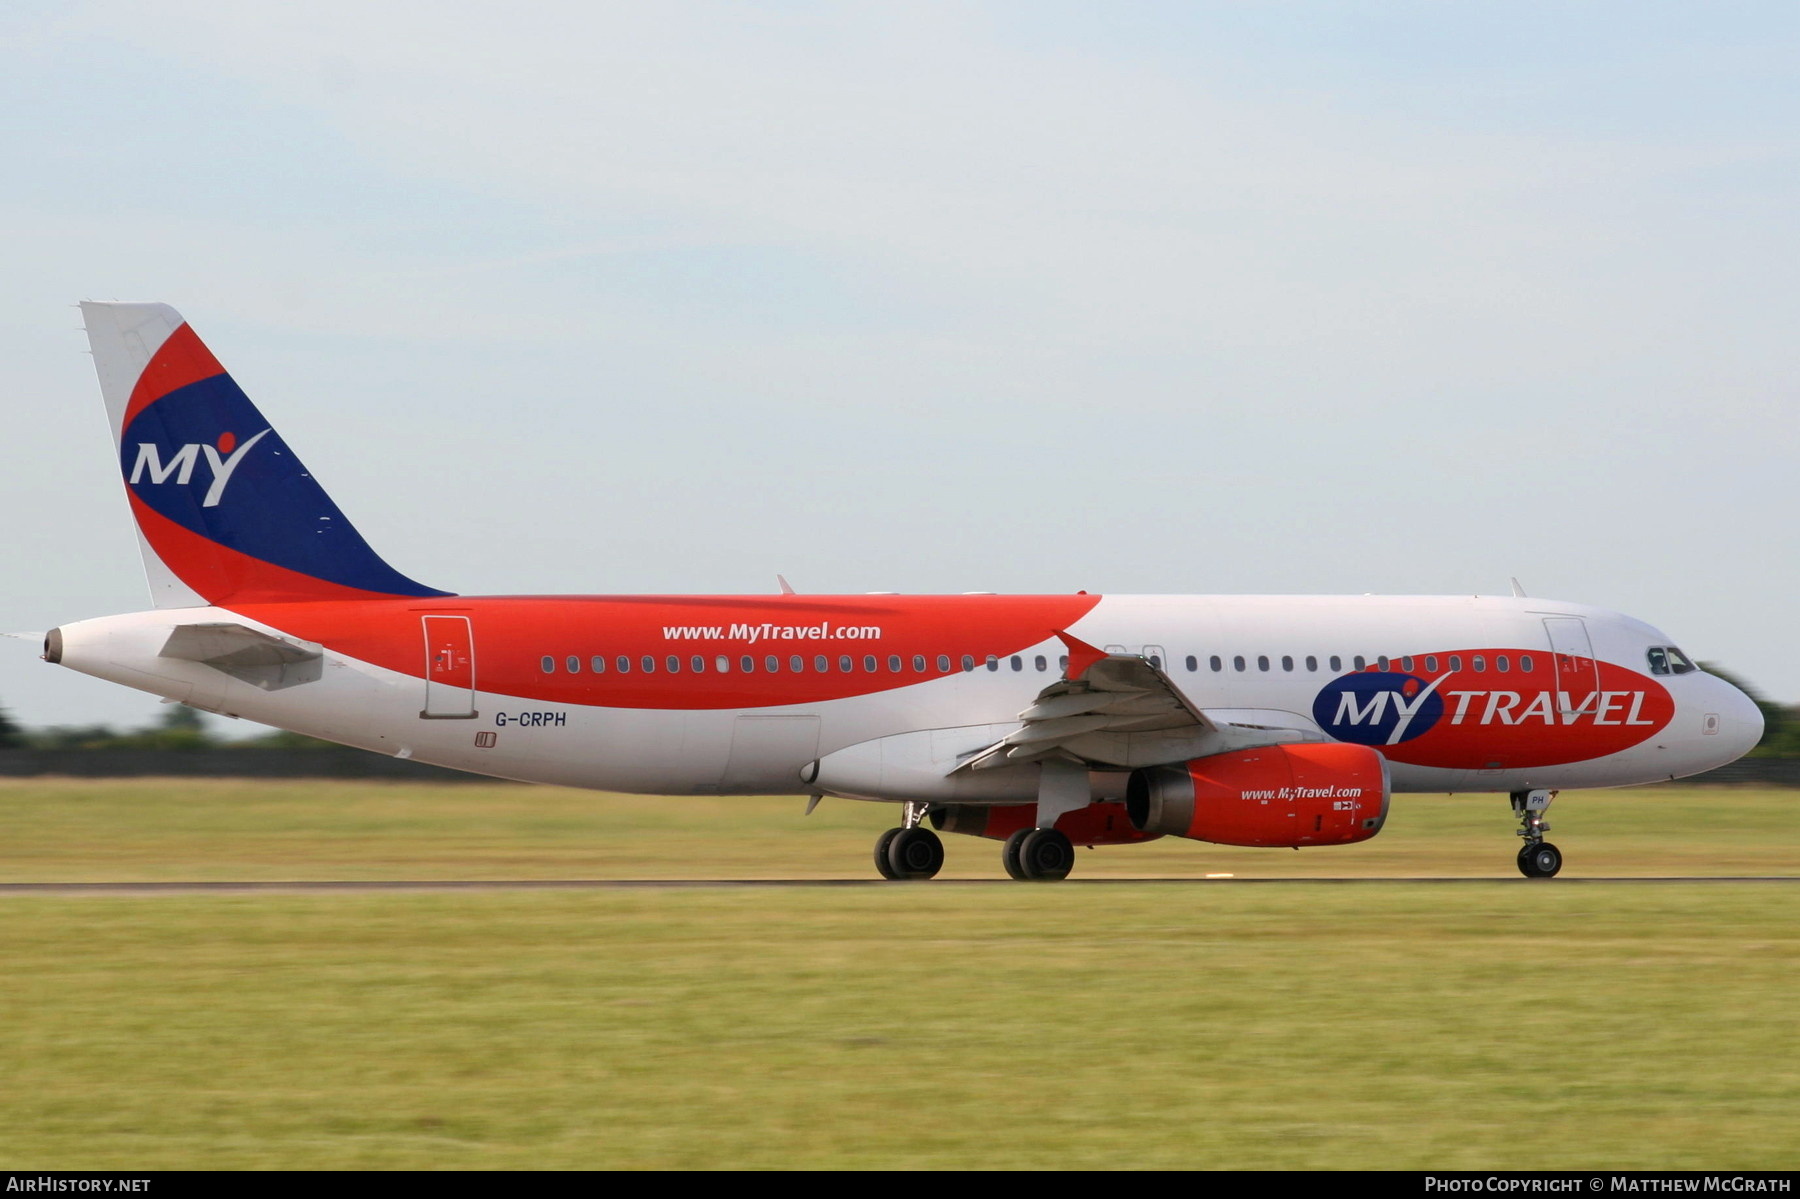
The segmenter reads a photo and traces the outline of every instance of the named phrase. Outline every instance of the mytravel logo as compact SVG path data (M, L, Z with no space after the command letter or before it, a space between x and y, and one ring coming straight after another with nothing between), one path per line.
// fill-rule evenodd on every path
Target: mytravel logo
M1602 756L1636 745L1667 725L1675 708L1666 690L1652 679L1611 663L1582 659L1558 670L1553 654L1502 650L1446 652L1435 656L1444 661L1491 664L1531 656L1536 672L1459 669L1431 675L1371 669L1333 679L1317 693L1311 709L1316 723L1337 741L1380 747L1390 760L1425 765L1472 768L1545 765Z
M879 626L833 626L828 621L815 624L798 626L768 623L707 626L662 626L664 640L723 640L740 641L750 644L778 640L880 640L883 629Z
M250 450L271 431L266 428L240 444L232 432L221 433L215 443L188 443L181 446L165 461L159 446L153 442L137 442L137 453L128 481L134 487L144 484L189 486L199 462L204 461L208 469L209 485L201 503L201 507L215 507L220 503L231 478Z
M1362 672L1331 681L1314 700L1314 720L1339 740L1368 745L1393 745L1428 732L1442 716L1445 704L1438 690L1449 674L1428 682L1412 675L1387 672Z

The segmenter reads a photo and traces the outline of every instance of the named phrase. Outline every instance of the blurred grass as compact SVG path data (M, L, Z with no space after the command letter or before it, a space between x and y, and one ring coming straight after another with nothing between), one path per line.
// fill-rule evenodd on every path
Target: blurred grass
M827 800L808 818L801 798L721 797L651 798L509 784L428 785L320 780L153 779L129 780L0 780L0 881L91 881L577 878L874 878L870 857L874 837L898 820L897 806ZM1674 787L1564 793L1551 809L1552 838L1566 854L1565 876L1800 874L1800 792L1777 789ZM1076 878L1196 877L1213 871L1245 877L1516 877L1514 826L1504 795L1396 796L1385 831L1366 844L1299 851L1216 846L1176 839L1078 852ZM945 878L1002 878L998 842L948 836Z
M1587 887L1509 879L1514 841L1503 799L1401 797L1387 832L1366 846L1296 854L1165 843L1082 853L1082 878L1143 871L1494 876L1497 881L1338 886L909 884L830 888L4 896L0 905L0 1157L10 1169L882 1167L1793 1169L1800 1070L1792 1013L1800 949L1800 884L1685 883ZM536 788L159 781L0 786L9 878L869 877L868 845L891 811L829 801L808 821L790 800L637 800ZM1669 790L1563 796L1552 813L1572 874L1796 873L1791 792ZM958 872L997 877L996 846L955 837L949 849Z

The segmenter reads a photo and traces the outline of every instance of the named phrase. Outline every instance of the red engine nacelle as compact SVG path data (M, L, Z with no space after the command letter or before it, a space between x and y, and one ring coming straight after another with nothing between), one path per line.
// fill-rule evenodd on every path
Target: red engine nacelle
M943 832L967 834L1005 841L1013 832L1034 826L1037 811L1035 804L985 805L956 804L931 807L929 818L935 828ZM1114 801L1092 802L1085 808L1064 813L1055 823L1055 828L1067 835L1072 843L1086 846L1144 842L1157 839L1162 833L1139 830L1134 827L1124 804Z
M1345 844L1367 840L1380 831L1388 810L1389 780L1385 757L1368 746L1339 743L1298 743L1237 751L1131 773L1125 805L1133 827L1145 831L1231 845L1297 847L1305 845Z

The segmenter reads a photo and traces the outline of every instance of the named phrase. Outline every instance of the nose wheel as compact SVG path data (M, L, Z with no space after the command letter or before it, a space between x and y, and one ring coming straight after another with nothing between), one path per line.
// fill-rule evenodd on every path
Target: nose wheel
M1517 867L1526 878L1553 878L1562 869L1563 857L1559 848L1543 839L1550 827L1544 817L1557 792L1540 789L1512 793L1510 797L1513 811L1521 826L1516 834L1525 841L1517 856Z
M1526 878L1549 878L1557 874L1562 866L1562 856L1558 847L1546 841L1541 841L1534 845L1527 845L1521 848L1517 860L1518 868Z

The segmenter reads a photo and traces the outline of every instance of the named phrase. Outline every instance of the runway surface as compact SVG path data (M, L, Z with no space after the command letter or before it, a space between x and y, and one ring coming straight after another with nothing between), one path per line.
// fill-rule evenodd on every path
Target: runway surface
M429 891L667 889L729 888L890 887L917 885L874 879L671 880L667 879L581 880L416 880L152 882L40 882L0 884L0 897L36 895L184 895L251 893ZM1482 884L1505 883L1523 886L1665 885L1676 884L1800 884L1800 876L1681 876L1560 878L1553 880L1472 877L1338 878L1117 878L1060 880L1063 887L1138 885L1252 885L1307 886L1403 884ZM1011 879L929 879L930 885L940 887L1019 886Z

